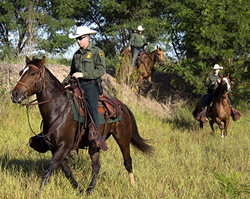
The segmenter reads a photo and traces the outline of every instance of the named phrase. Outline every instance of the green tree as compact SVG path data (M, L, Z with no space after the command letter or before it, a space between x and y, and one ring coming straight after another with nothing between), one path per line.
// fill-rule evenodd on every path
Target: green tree
M216 62L224 67L223 73L228 73L231 68L232 73L231 78L234 83L234 90L235 94L239 94L243 92L249 97L249 92L247 95L247 88L249 88L249 83L248 79L249 75L250 31L250 10L249 1L245 0L238 1L234 0L211 1L211 0L204 1L200 0L190 0L188 1L181 0L177 1L171 1L167 2L166 7L167 8L166 17L170 23L166 23L166 27L170 34L171 39L174 52L179 62L172 68L173 72L178 73L183 76L185 83L196 87L196 91L200 93L203 88L203 82L207 74L211 72L211 68ZM245 80L244 85L242 80Z
M75 4L79 9L79 4L83 5L84 1L72 0L55 0L51 1L33 0L7 0L5 1L0 1L0 47L2 50L9 49L14 49L14 53L17 57L21 53L29 54L31 52L37 50L44 50L48 53L61 53L67 50L70 45L74 42L67 37L70 28L75 25L74 19L70 17L74 14Z
M79 14L75 19L79 22L86 24L92 24L99 33L98 37L96 37L96 43L102 46L104 50L107 55L114 56L116 52L120 52L124 47L126 47L131 36L137 27L139 25L143 25L145 28L144 32L149 42L158 44L161 38L163 30L162 23L161 23L163 19L156 10L160 7L160 4L155 3L158 1L140 0L131 1L129 0L93 0L88 2L88 10L83 10Z

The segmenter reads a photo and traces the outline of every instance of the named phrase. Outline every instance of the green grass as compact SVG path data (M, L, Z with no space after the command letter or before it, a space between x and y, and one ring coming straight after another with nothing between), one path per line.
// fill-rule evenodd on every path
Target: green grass
M191 108L186 106L177 108L173 111L174 115L168 118L160 118L131 102L127 104L134 114L137 121L140 135L144 138L149 140L155 150L153 156L146 156L131 147L131 154L133 161L133 169L136 183L134 187L130 186L128 174L123 164L122 155L114 139L110 138L107 142L109 148L107 152L101 152L101 167L95 191L89 198L185 198L249 198L250 164L249 156L250 152L250 133L249 116L246 112L243 117L236 122L230 121L227 138L220 139L220 132L217 125L215 135L211 135L211 130L208 123L199 131L198 124L192 117ZM1 98L0 107L0 198L35 198L38 192L43 172L52 157L50 153L40 154L27 145L29 138L33 135L29 128L27 120L26 109ZM80 194L73 188L59 168L53 174L41 193L39 198L87 198L85 194ZM75 155L75 159L70 161L73 173L80 186L85 190L91 179L91 163L87 150L79 150L79 156ZM41 118L38 109L35 107L30 110L30 119L31 125L35 132L39 134Z

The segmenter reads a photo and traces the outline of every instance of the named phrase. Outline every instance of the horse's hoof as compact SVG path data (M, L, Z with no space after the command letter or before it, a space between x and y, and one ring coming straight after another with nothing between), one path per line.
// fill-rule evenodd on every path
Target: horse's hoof
M89 196L95 191L91 188L88 188L87 191L87 195L89 195Z

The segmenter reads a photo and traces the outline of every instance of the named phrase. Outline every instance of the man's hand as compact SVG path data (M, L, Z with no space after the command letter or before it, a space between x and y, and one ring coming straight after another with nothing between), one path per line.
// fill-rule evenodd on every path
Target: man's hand
M131 47L129 45L128 50L131 51Z
M82 72L76 72L71 76L77 78L82 78L83 76Z

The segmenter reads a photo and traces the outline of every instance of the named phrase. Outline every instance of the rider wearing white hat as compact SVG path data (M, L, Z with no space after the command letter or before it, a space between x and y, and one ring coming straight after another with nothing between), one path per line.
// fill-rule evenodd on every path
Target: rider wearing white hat
M94 125L89 125L89 131L93 132L93 134L90 132L88 137L90 141L94 143L100 148L104 150L108 149L101 137L99 133L99 124L98 101L101 88L101 77L106 73L105 57L104 52L98 47L91 44L89 41L89 36L98 32L90 29L86 26L81 26L76 28L76 33L70 33L68 38L75 38L80 48L74 53L72 62L71 67L70 73L65 80L72 76L73 77L78 78L81 88L85 91L84 95L91 115L95 124L97 132L93 126Z
M212 67L211 68L213 69L214 73L209 75L205 82L205 86L208 88L207 93L206 99L203 105L202 106L202 110L199 115L194 118L200 121L204 122L206 121L206 117L207 107L209 105L212 98L212 96L215 90L217 89L218 85L221 81L221 80L218 74L221 69L223 69L223 67L220 67L219 64L216 64ZM241 114L238 110L234 109L228 97L228 102L232 112L232 116L235 122L240 116L241 116ZM235 115L238 115L238 117L235 117Z
M129 51L131 51L131 46L133 46L133 55L131 65L133 66L135 64L138 54L144 50L144 46L149 45L149 42L147 42L145 37L142 33L142 32L144 29L140 24L137 28L137 32L133 34L129 42L128 47Z
M213 70L220 70L224 68L222 67L220 67L219 64L215 64L213 68Z
M76 33L71 33L69 34L69 38L75 38L79 37L83 35L89 35L96 34L97 32L97 31L89 29L87 26L79 26L78 28L77 26Z

